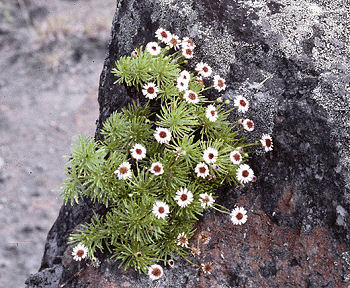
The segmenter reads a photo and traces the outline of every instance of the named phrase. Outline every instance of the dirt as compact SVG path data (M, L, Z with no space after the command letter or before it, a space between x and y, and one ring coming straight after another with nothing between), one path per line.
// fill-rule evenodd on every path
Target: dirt
M64 167L66 160L61 156L69 154L72 138L80 133L93 135L96 127L95 122L98 117L97 91L115 6L115 0L85 0L77 1L49 0L1 0L0 5L0 222L0 287L23 287L26 278L39 269L47 234L58 214L63 199L58 198L59 188L64 178Z

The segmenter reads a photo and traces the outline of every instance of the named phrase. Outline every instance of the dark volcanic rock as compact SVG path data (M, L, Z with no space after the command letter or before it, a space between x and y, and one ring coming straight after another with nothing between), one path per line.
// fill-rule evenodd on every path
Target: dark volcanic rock
M166 270L163 278L153 283L146 276L130 271L123 271L105 255L100 255L101 266L84 266L77 277L77 264L71 261L70 250L66 243L68 235L78 224L88 220L92 213L92 204L88 202L72 207L62 207L60 214L49 235L40 271L27 280L27 287L54 287L58 282L68 287L347 287L350 259L346 252L349 248L350 232L349 226L350 138L349 61L349 27L347 23L346 0L326 1L314 1L296 0L291 7L289 0L267 1L249 1L227 0L218 1L166 0L146 1L127 0L119 1L113 24L111 42L101 77L99 94L100 116L97 126L96 138L100 140L99 129L109 114L127 103L126 92L122 86L113 85L114 79L110 72L119 56L130 54L133 49L154 39L154 31L161 26L183 37L188 36L195 40L197 54L191 65L202 59L213 67L214 71L227 79L228 87L222 97L230 99L241 93L251 100L252 108L246 116L256 122L256 129L250 136L257 139L264 133L272 133L274 140L274 150L270 153L257 153L250 162L259 180L243 189L224 187L219 192L219 202L231 209L236 203L248 209L248 222L242 227L233 226L228 216L212 212L206 214L198 224L193 244L204 230L209 240L200 244L201 254L194 260L198 263L212 262L212 275L204 274L180 259L173 270ZM256 85L271 74L271 78L262 86Z

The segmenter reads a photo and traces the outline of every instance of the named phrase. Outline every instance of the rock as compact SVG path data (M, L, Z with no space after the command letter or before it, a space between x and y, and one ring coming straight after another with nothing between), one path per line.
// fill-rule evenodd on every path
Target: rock
M75 206L62 207L58 217L48 236L40 271L26 280L27 287L55 287L57 282L67 287L346 287L348 264L346 257L350 238L349 218L350 204L350 132L349 61L349 32L346 17L346 0L327 1L305 0L288 1L192 0L126 0L118 1L107 58L101 75L99 92L100 116L97 124L96 139L101 139L99 132L103 121L114 111L124 106L128 101L124 88L113 84L115 80L110 72L119 56L130 54L134 48L154 39L154 32L159 27L163 27L182 37L191 36L197 45L195 58L189 62L193 67L200 59L212 66L214 71L224 77L228 86L222 98L230 99L241 93L252 101L252 108L246 116L256 122L256 129L249 135L253 140L265 133L272 133L274 142L274 150L267 154L258 152L250 163L259 180L245 188L223 187L219 192L219 202L229 208L237 204L248 209L248 223L239 227L233 226L228 216L214 212L206 213L198 224L193 243L197 243L200 233L204 231L209 234L210 240L200 245L202 253L194 260L198 263L211 262L213 274L204 274L182 260L178 260L174 269L165 269L165 276L153 283L147 277L130 270L122 270L105 255L99 255L100 267L84 266L77 277L78 265L71 261L67 239L68 235L78 224L90 220L93 209L102 214L104 208L93 205L87 200ZM272 74L271 79L261 86L256 85Z

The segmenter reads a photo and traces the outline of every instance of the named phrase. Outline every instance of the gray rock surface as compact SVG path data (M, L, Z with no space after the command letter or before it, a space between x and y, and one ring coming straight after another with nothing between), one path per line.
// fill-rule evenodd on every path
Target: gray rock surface
M256 123L256 130L249 136L256 139L264 133L272 133L274 140L274 151L267 154L258 151L250 162L259 180L243 189L224 187L219 191L220 203L231 209L236 203L248 209L248 223L241 227L233 226L228 217L212 212L205 215L199 223L193 242L196 243L199 233L205 231L210 235L210 241L200 245L202 253L192 261L199 263L212 262L213 274L205 274L180 260L174 270L165 270L165 277L152 283L146 276L119 269L106 255L99 255L100 267L86 266L77 277L77 264L72 262L66 242L69 232L78 224L90 218L92 205L87 201L73 207L62 207L60 214L48 236L44 257L40 271L27 280L27 287L48 287L57 280L66 287L347 287L350 266L346 252L349 248L350 138L349 33L347 1L280 0L276 1L228 0L217 1L167 0L119 1L113 24L109 52L101 76L99 93L100 115L95 138L100 139L99 128L111 112L124 106L128 101L124 87L113 85L114 79L110 72L116 59L131 52L134 48L154 39L154 31L161 26L179 35L193 38L197 46L195 59L189 62L192 67L201 59L212 66L214 71L226 78L228 86L222 97L230 99L241 93L251 101L252 107L247 116ZM273 77L262 86L256 85L269 76ZM48 269L54 270L52 278L48 277Z

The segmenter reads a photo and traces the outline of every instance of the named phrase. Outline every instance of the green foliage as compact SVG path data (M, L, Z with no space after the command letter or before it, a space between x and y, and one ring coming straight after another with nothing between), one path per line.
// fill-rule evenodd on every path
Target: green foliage
M138 105L139 101L134 102L120 112L113 112L104 123L101 132L105 141L97 142L87 137L79 137L79 143L74 145L66 173L67 177L62 186L62 194L65 202L76 203L81 196L89 197L95 202L103 203L108 209L106 215L99 218L96 214L91 223L85 224L71 235L70 244L83 243L89 250L89 258L94 259L96 251L106 248L126 269L132 267L140 272L146 272L148 266L158 261L167 261L176 253L184 257L187 253L187 245L179 246L178 235L183 232L190 239L194 232L194 225L203 211L200 195L204 193L214 193L216 188L225 182L239 184L236 175L238 166L230 161L230 153L238 147L245 147L245 141L239 135L237 130L227 119L230 112L222 105L216 106L217 120L211 121L206 115L206 105L210 102L202 95L205 86L195 78L193 73L187 87L198 95L200 102L190 103L183 97L185 93L177 88L177 79L184 68L179 63L184 63L182 55L178 53L170 54L168 48L164 48L159 55L153 56L140 46L137 57L121 56L112 72L117 77L115 83L135 87L137 92L133 100L143 96L141 92L145 84L150 82L155 84L159 90L157 99L149 99L145 107ZM171 139L162 143L157 142L155 132L157 127L168 128L171 134ZM165 202L170 212L163 218L153 211L157 201ZM193 200L182 206L176 195L186 188L191 193ZM206 162L210 174L200 178L195 168L201 162ZM132 151L137 143L146 149L145 157L136 158ZM206 159L204 154L207 149L215 149L217 155L213 163ZM153 163L161 163L163 171L158 174L151 168ZM150 108L160 107L154 114L150 114ZM151 104L159 100L160 106ZM246 159L248 154L242 154Z

